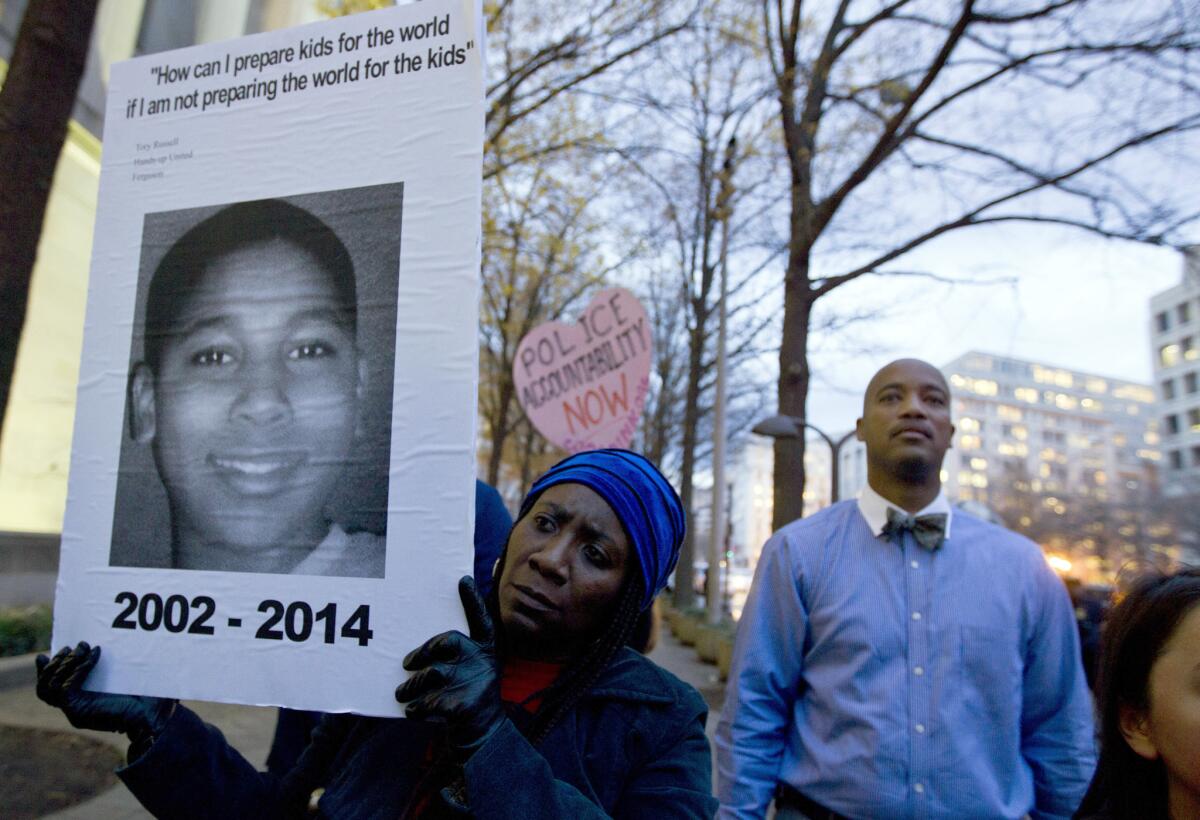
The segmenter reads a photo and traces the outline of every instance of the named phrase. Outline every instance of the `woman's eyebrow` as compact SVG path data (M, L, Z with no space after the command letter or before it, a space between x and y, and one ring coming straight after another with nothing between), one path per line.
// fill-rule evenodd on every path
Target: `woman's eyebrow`
M546 512L548 512L557 519L562 520L568 520L572 517L568 510L560 505L548 500L542 500L541 504Z
M580 532L588 539L603 542L610 545L615 543L613 537L606 530L584 520L580 525ZM548 500L540 502L543 506L543 511L551 515L557 520L561 522L573 520L577 516L567 508Z
M585 522L580 524L580 531L588 540L599 541L609 545L615 543L613 538L608 532L589 523Z

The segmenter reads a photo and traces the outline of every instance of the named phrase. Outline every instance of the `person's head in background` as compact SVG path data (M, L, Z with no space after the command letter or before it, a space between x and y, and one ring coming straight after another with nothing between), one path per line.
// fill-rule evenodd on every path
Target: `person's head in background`
M130 431L135 441L150 445L171 511L173 565L184 568L287 573L325 538L331 526L324 508L344 470L360 420L359 406L365 389L365 366L357 346L357 301L354 267L344 244L326 224L306 210L278 200L260 200L226 206L193 227L172 245L156 268L146 296L144 358L132 370L129 383Z
M1165 575L1147 576L1136 582L1110 613L1104 627L1097 685L1097 709L1100 721L1101 754L1096 774L1078 815L1122 818L1182 818L1200 816L1200 567Z

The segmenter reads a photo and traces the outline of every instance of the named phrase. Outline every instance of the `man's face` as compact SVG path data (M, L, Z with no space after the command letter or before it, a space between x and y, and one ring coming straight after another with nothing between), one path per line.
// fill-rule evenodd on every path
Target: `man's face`
M515 653L533 660L564 660L593 637L610 616L633 559L632 550L618 516L603 498L591 489L580 484L567 483L550 486L539 497L529 512L517 522L510 534L503 571L498 585L500 616Z
M163 343L158 372L134 381L135 428L141 441L152 440L157 466L170 500L174 528L181 535L239 550L273 547L311 548L325 536L328 525L322 510L343 470L355 433L363 381L355 339L329 275L309 254L280 239L240 248L211 262L182 307L170 335Z
M873 378L865 396L863 415L857 424L857 436L866 446L869 464L886 475L903 481L922 480L932 471L935 475L940 469L945 452L949 448L954 429L950 419L949 391L940 372L925 362L914 360L900 360L885 367Z

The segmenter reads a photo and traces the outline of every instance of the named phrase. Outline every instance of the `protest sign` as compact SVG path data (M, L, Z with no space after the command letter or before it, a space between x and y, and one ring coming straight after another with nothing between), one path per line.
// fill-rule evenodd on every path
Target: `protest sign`
M393 696L405 653L439 631L464 626L455 584L472 563L483 99L480 12L473 1L429 0L421 3L130 60L112 67L67 508L55 608L54 646L86 640L105 649L88 685L97 690L394 716L403 713Z
M647 396L652 355L652 339L645 309L630 292L622 288L609 288L598 292L582 313L576 326L553 321L536 327L520 341L513 367L514 381L521 406L540 433L557 446L572 453L602 447L627 447L637 426Z

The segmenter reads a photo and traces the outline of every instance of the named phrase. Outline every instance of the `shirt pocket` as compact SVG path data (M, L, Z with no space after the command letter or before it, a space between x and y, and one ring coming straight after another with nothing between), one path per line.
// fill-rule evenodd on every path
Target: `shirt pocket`
M1023 661L1015 629L1005 629L992 626L960 625L959 690L957 695L968 712L978 709L975 719L981 714L991 716L989 722L1006 726L1011 723L1013 729L1019 730Z

